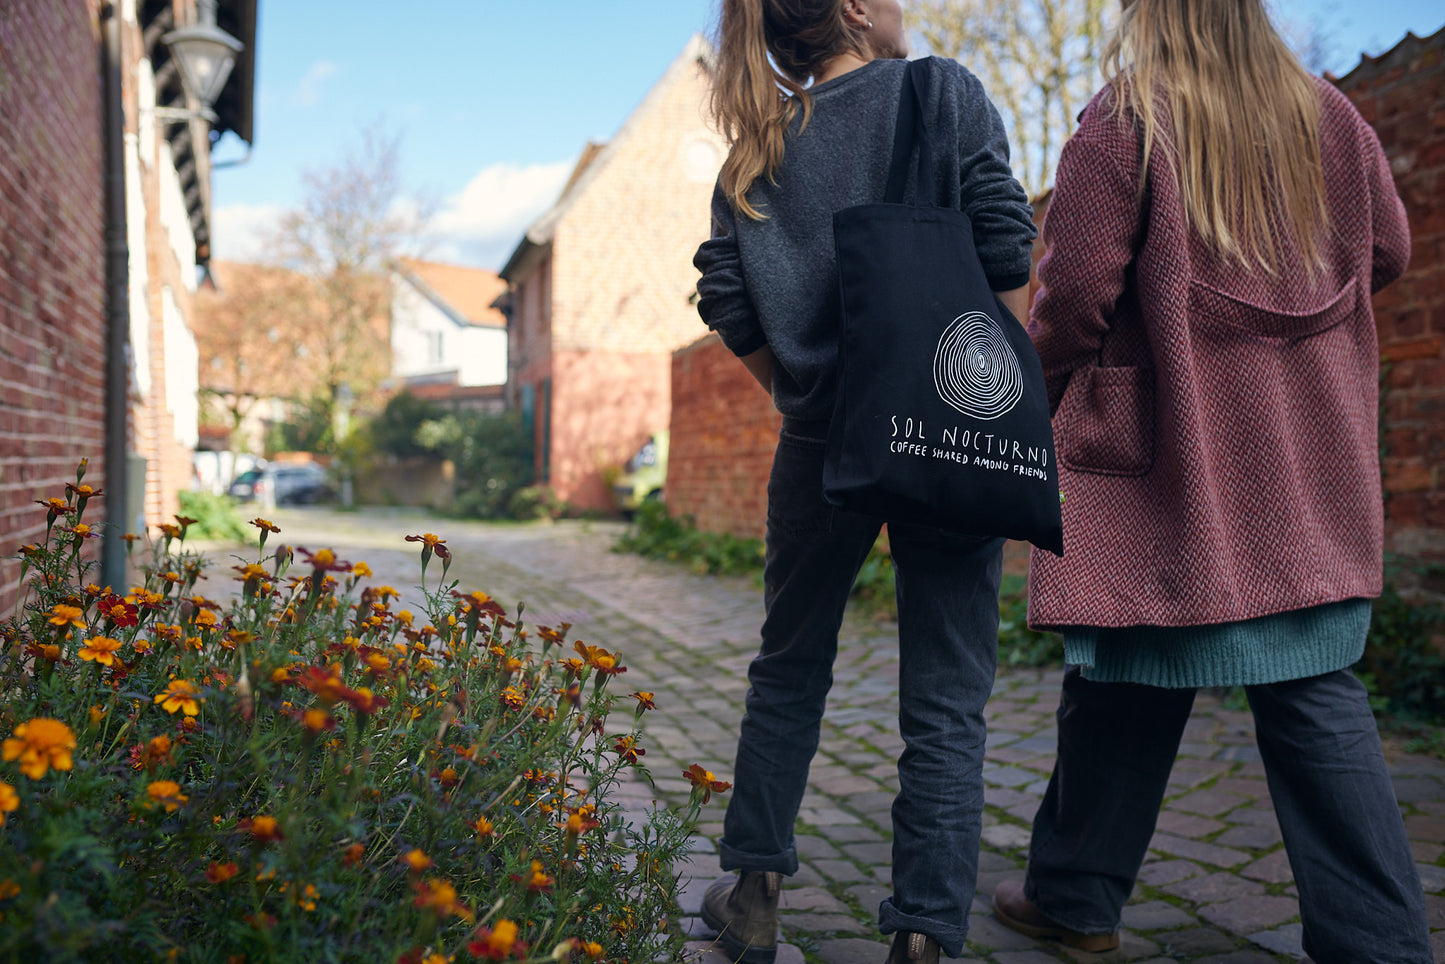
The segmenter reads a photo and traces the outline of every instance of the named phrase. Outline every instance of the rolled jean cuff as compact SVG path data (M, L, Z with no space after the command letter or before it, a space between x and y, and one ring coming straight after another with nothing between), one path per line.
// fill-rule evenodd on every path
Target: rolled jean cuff
M879 931L885 935L901 932L921 933L937 942L945 957L956 958L963 952L967 931L967 926L948 925L933 919L909 915L898 911L890 898L882 902L879 909Z
M1040 893L1036 884L1031 877L1026 877L1024 887L1024 896L1038 911L1055 924L1080 934L1091 935L1104 935L1116 933L1122 921L1117 919L1112 923L1105 923L1098 920L1092 921L1077 917L1065 911L1061 913Z
M787 876L796 875L799 865L796 850L792 847L773 855L757 855L731 848L724 839L719 845L720 865L723 871L741 871L745 873L763 871L777 872Z

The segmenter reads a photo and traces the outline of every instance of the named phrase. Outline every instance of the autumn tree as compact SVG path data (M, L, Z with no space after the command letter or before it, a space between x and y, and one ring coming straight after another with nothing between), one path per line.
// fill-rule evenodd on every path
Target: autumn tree
M304 289L298 277L283 269L243 263L213 262L210 270L215 284L198 292L196 336L203 410L208 416L220 412L230 433L230 449L246 450L240 430L258 405L275 399L294 400L315 392L315 375L309 360L314 351L312 329L297 306L304 301Z
M299 206L283 215L273 241L276 258L300 279L299 306L314 325L311 360L320 390L315 401L332 408L346 390L362 395L388 375L390 359L388 328L389 288L387 273L393 260L414 246L425 220L421 204L404 192L399 166L398 140L374 128L363 132L359 146L347 149L336 164L303 174L304 198Z
M909 0L907 7L908 24L930 53L957 59L979 77L998 109L1008 130L1014 171L1030 196L1037 196L1050 186L1061 147L1076 124L1077 115L1102 84L1101 57L1107 34L1117 16L1118 0Z

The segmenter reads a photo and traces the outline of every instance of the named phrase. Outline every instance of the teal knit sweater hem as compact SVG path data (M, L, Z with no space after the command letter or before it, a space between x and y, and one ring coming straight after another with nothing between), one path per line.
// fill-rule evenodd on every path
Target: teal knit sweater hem
M1167 688L1259 685L1322 675L1353 665L1362 655L1370 622L1371 604L1369 599L1348 600L1236 622L1182 627L1140 626L1117 628L1079 626L1065 629L1065 661L1084 667L1085 678L1102 682L1131 682Z

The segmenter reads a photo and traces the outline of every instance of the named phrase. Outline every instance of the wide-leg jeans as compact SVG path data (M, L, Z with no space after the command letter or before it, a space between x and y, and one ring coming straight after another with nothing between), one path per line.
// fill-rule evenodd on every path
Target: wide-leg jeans
M983 795L984 710L995 676L1002 540L970 538L919 525L889 524L889 541L896 575L899 616L899 730L905 746L898 762L900 790L893 805L892 896L880 906L880 931L919 931L935 939L950 957L961 954L976 881ZM720 854L726 870L797 872L794 826L818 743L844 609L854 580L879 532L883 521L837 510L822 500L823 427L784 423L769 482L764 622L760 652L752 664Z
M1246 687L1268 785L1299 894L1305 951L1319 964L1429 964L1432 960L1423 894L1364 687L1347 669L1311 678ZM1073 666L1065 673L1058 715L1058 756L1035 821L1024 893L1047 917L1084 934L1115 931L1149 845L1195 691L1089 681Z

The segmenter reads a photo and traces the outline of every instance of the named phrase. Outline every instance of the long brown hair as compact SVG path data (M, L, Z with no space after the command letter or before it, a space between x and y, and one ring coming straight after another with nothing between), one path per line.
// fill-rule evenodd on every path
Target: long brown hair
M748 202L746 195L758 177L774 178L784 156L784 133L800 109L806 125L812 105L805 85L830 58L849 50L859 51L857 40L844 22L844 0L722 0L718 29L717 64L711 96L711 110L731 149L720 170L720 184L734 209L755 220L767 217Z
M1262 0L1134 0L1123 10L1118 29L1105 50L1105 76L1114 90L1116 111L1130 110L1142 124L1145 173L1161 139L1178 182L1188 224L1221 256L1260 267L1272 275L1278 270L1281 234L1292 237L1311 270L1323 263L1323 237L1327 222L1319 132L1319 101L1312 77L1299 63L1271 23ZM1161 111L1167 107L1170 129L1162 127Z

